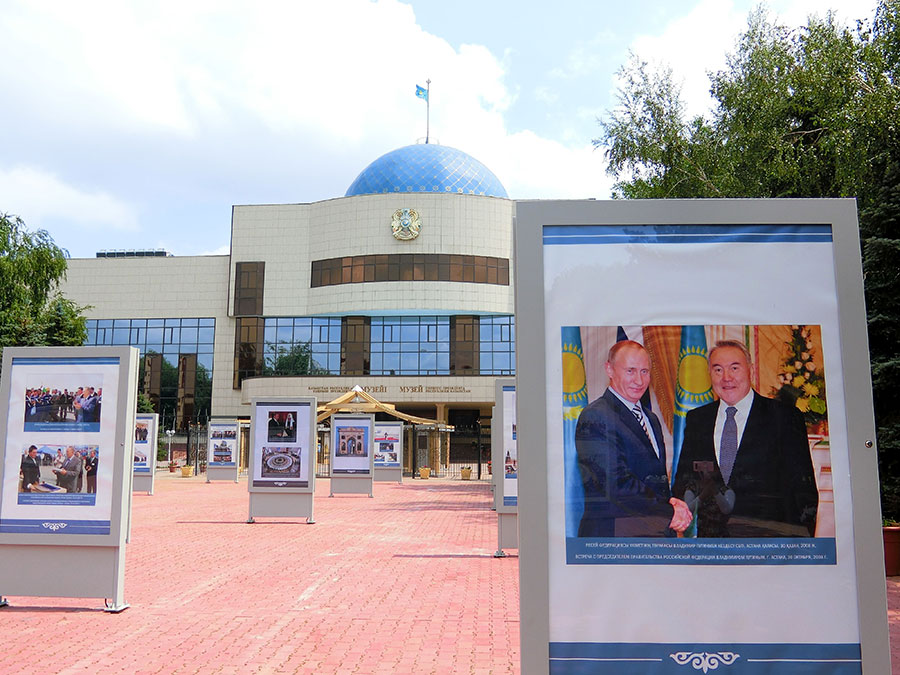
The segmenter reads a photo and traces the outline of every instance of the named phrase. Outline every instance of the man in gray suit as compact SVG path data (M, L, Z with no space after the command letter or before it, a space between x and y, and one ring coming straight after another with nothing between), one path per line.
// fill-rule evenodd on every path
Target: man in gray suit
M67 492L72 493L77 492L77 481L83 470L83 464L81 459L76 455L73 447L69 445L66 449L66 458L63 462L62 467L53 470L57 475L57 481L59 486L66 489Z

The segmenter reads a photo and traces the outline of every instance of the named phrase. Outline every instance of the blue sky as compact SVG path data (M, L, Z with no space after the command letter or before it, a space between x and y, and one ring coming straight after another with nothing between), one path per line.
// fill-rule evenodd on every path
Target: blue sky
M611 190L602 155L590 142L600 132L596 120L615 104L616 72L631 51L651 62L671 66L691 112L702 113L708 105L708 72L720 69L755 2L732 0L610 2L606 0L508 1L293 0L256 2L217 0L76 2L9 0L0 4L0 85L5 101L0 108L0 211L21 216L30 228L44 228L74 257L92 257L100 249L163 248L178 255L227 252L232 204L309 202L341 196L362 169L376 157L425 136L425 103L414 96L415 86L431 79L431 137L469 153L494 170L512 198L607 198ZM800 26L808 14L832 8L843 22L870 16L875 2L775 0L768 7L785 25Z

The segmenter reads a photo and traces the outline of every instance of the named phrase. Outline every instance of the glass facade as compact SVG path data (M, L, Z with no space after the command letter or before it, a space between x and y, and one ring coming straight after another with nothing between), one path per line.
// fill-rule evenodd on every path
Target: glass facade
M263 375L349 375L353 374L386 376L433 375L513 375L515 371L515 334L513 316L409 316L264 318L264 344Z
M181 428L190 421L199 421L208 418L210 412L215 326L215 318L168 318L164 319L90 319L86 321L87 333L86 345L120 345L137 347L140 352L139 390L148 396L161 416L163 425L170 429L173 422Z
M137 347L140 351L142 357L148 353L161 353L169 364L178 367L178 355L188 353L197 354L197 362L212 373L214 344L215 318L178 318L170 319L87 319L87 335L86 345L125 345Z

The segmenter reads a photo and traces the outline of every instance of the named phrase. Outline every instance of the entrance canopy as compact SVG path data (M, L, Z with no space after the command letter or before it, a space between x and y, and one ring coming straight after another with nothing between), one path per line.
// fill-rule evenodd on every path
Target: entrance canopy
M437 420L407 414L396 410L394 405L382 402L363 390L360 386L356 384L350 391L327 403L318 406L317 413L317 423L322 422L336 412L347 412L370 413L382 412L415 425L434 429L440 431L454 431L454 426L442 423Z

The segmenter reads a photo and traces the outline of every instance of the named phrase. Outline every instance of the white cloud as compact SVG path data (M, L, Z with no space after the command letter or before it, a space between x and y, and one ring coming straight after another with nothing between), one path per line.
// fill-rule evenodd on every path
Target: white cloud
M87 231L100 231L109 229L132 231L138 230L138 219L134 208L106 193L84 191L65 183L52 174L33 168L20 166L9 169L0 169L0 209L21 217L29 228L41 227L42 222L49 219L64 219L77 225Z

